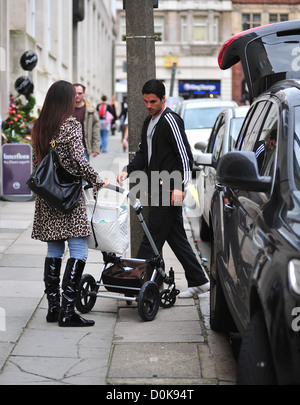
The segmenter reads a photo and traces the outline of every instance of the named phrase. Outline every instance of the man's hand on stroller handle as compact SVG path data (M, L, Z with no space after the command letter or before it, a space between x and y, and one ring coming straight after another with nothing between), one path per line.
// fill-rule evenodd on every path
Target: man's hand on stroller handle
M123 187L123 181L127 179L128 175L128 173L126 172L123 172L119 173L119 174L117 178L117 182L121 185L119 186Z

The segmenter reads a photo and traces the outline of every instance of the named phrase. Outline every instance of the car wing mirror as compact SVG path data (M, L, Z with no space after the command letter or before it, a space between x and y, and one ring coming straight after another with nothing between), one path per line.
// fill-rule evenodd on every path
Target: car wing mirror
M230 188L248 191L265 192L270 190L272 182L272 177L268 176L261 176L259 173L257 160L254 152L232 151L224 155L220 160L218 164L216 177L218 182Z
M207 142L202 142L200 141L196 143L195 142L194 147L195 149L203 152L205 151L207 144Z
M193 154L195 164L200 165L211 166L212 164L212 154L210 153L204 153L200 151L197 151L197 152Z

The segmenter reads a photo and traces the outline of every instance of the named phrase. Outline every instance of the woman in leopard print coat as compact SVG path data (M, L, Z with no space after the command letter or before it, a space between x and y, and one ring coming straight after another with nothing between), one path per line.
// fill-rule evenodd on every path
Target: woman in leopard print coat
M32 238L47 242L57 240L65 240L76 237L85 237L91 235L91 230L88 221L84 196L82 195L80 201L70 213L65 214L52 207L44 200L38 196L36 197L34 221L33 226ZM104 184L98 175L85 158L84 149L82 142L82 135L81 124L74 118L70 117L63 123L55 140L55 147L61 159L64 163L66 168L71 171L70 162L66 158L71 155L76 159L80 166L80 173L87 182L99 188ZM34 167L37 164L35 154L33 155Z
M75 313L74 306L78 287L88 254L88 250L86 237L90 235L91 231L88 221L84 196L82 192L81 199L71 212L66 214L59 211L37 195L36 196L32 238L47 242L48 247L47 256L45 260L44 273L45 291L47 295L49 307L47 317L47 322L54 322L59 321L59 326L92 326L94 321L86 320ZM55 148L64 164L69 171L78 173L78 167L74 168L66 158L70 156L76 159L79 165L79 174L89 183L93 185L94 197L98 191L106 182L101 179L98 174L90 165L85 156L82 135L81 125L73 116L75 105L75 89L73 85L65 81L60 81L53 84L49 90L39 117L34 124L32 134L34 167L36 167L50 149L50 143L55 137ZM67 242L70 252L70 258L67 263L62 284L62 302L60 302L60 271L62 259L65 249L65 242Z

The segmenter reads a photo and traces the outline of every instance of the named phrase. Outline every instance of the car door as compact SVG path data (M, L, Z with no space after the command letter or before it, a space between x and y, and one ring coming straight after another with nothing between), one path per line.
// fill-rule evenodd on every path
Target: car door
M229 225L229 229L227 229L228 245L228 258L227 267L232 298L234 303L234 307L237 312L242 328L245 329L249 319L250 286L253 279L253 273L262 266L265 260L269 260L268 253L271 248L272 242L269 237L270 234L268 226L264 219L266 212L264 212L268 204L270 197L267 193L251 192L247 192L243 190L234 190L230 189L228 196L227 212L230 216ZM252 117L244 131L238 139L237 149L247 151L256 151L259 145L263 145L267 148L267 144L272 133L277 137L277 132L280 125L279 107L276 102L263 100L255 105ZM276 141L275 146L266 155L260 170L260 175L274 175L274 167L276 152Z
M207 224L209 224L209 215L211 203L211 199L213 194L215 190L216 176L216 165L218 161L225 131L225 117L222 112L218 117L211 134L208 146L206 152L208 153L212 153L212 166L204 166L202 171L204 196L203 201L204 208L203 215Z

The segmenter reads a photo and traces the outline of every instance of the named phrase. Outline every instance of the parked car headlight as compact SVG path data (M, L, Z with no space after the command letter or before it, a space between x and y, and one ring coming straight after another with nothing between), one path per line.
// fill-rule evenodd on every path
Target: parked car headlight
M290 261L288 265L288 275L289 283L294 293L297 293L295 294L300 295L300 260L298 259L294 259Z

